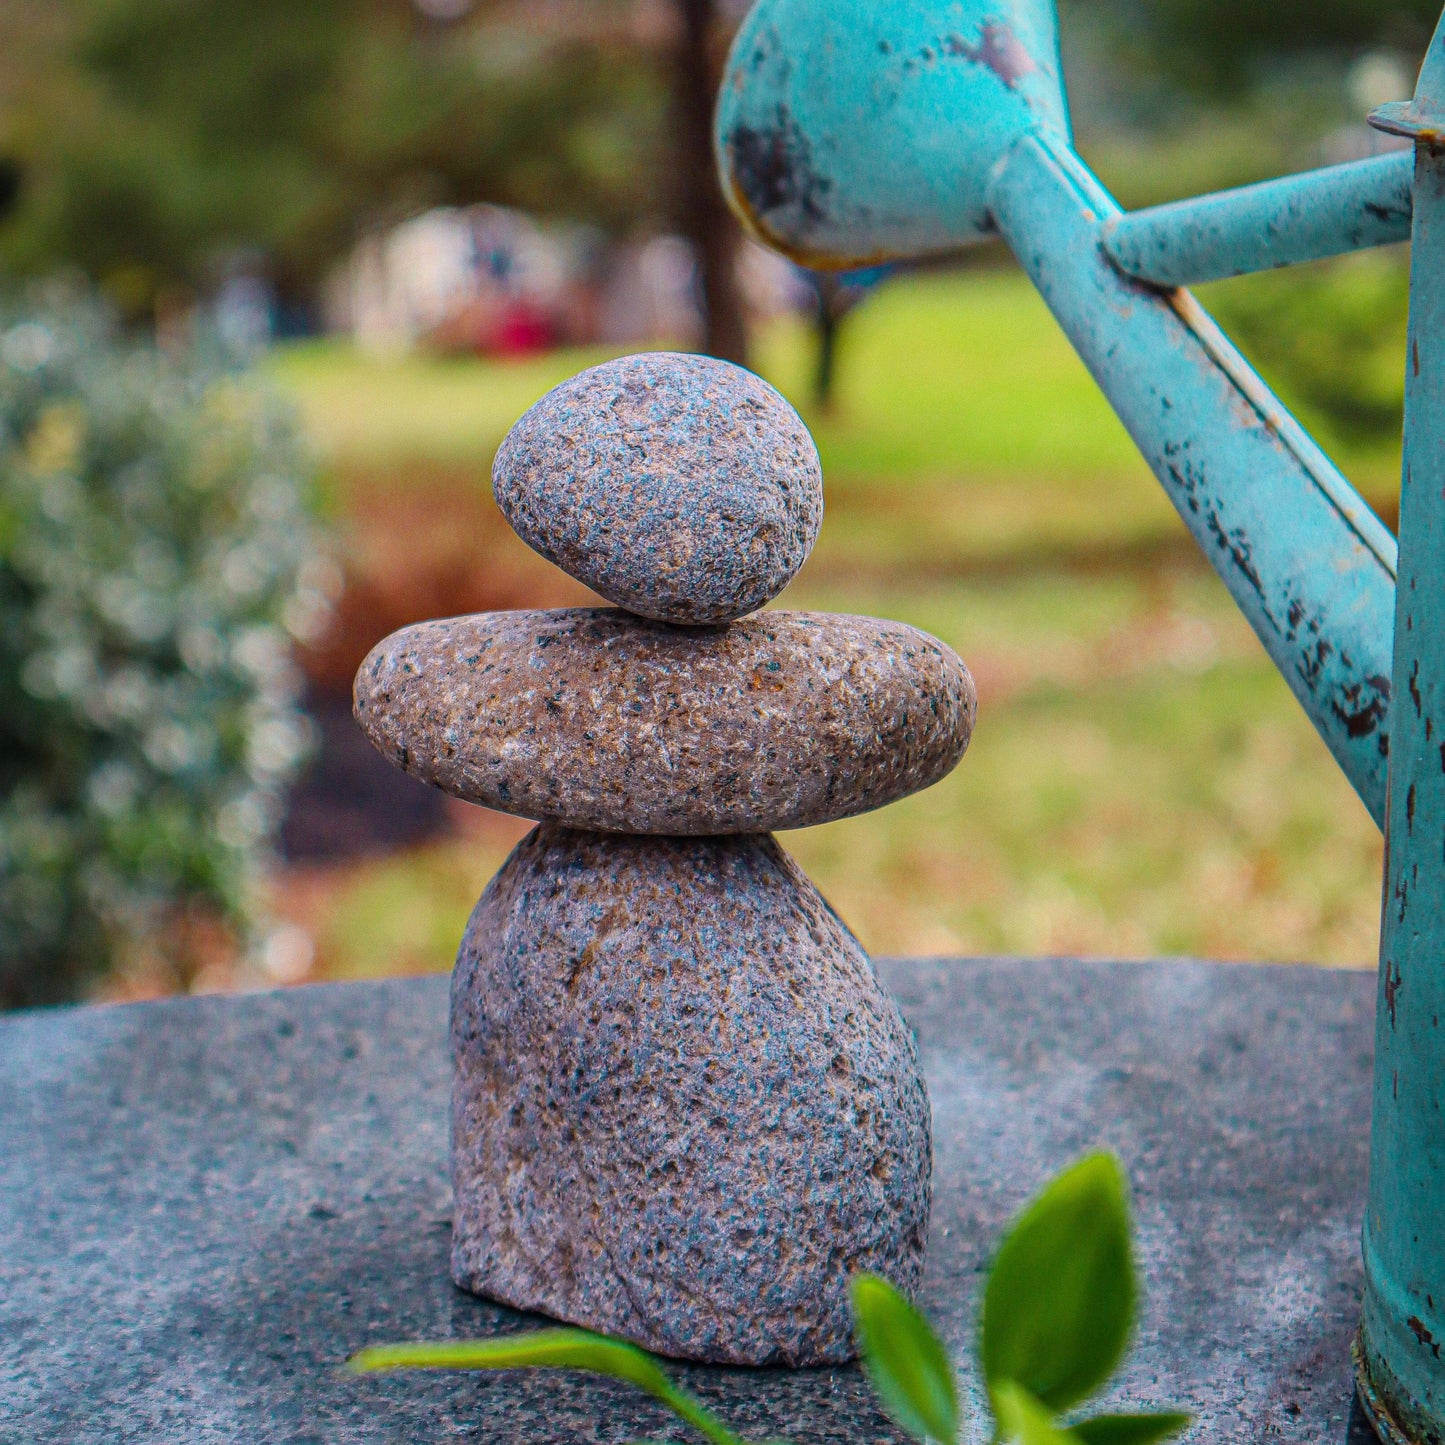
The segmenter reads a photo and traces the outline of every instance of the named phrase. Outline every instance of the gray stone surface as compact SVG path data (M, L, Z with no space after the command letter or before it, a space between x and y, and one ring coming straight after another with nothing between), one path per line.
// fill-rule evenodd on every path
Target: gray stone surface
M651 352L604 363L564 382L529 409L509 432L495 458L492 485L500 509L524 541L598 594L643 616L683 624L717 624L743 616L775 597L799 569L816 540L824 512L820 463L812 439L795 411L773 388L748 371L711 357Z
M523 840L489 886L470 919L453 978L452 1039L458 1070L453 1096L454 1279L494 1299L628 1338L668 1355L726 1364L824 1364L853 1357L847 1286L854 1272L877 1271L911 1294L920 1281L930 1194L929 1106L913 1040L857 941L772 837L636 838L541 827Z
M447 981L437 978L0 1018L0 1440L25 1445L212 1445L491 1442L501 1445L603 1445L690 1438L660 1410L621 1386L559 1375L343 1377L335 1367L365 1342L515 1330L527 1321L457 1290L449 1281ZM916 1032L934 1109L935 1188L923 1298L955 1351L968 1346L982 1265L1005 1220L1047 1173L1099 1142L1119 1149L1134 1181L1146 1299L1138 1346L1109 1398L1120 1405L1176 1402L1201 1413L1190 1442L1343 1442L1350 1399L1348 1346L1359 1310L1358 1236L1365 1192L1374 980L1368 974L1212 965L932 960L878 964ZM872 1445L892 1440L854 1366L796 1372L693 1369L678 1372L751 1438Z
M491 613L415 624L381 641L362 664L355 683L355 716L377 747L396 765L451 794L530 819L625 833L707 835L798 828L867 811L933 784L954 768L967 746L976 712L974 683L960 659L946 645L907 624L839 614L769 611L714 630L685 629L648 621L613 608Z

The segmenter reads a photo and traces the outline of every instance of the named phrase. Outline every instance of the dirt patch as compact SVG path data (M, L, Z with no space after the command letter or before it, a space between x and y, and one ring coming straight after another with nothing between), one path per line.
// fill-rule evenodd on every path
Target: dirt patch
M307 707L319 734L314 758L293 789L281 833L282 854L288 864L334 862L411 847L449 831L452 817L446 798L394 769L370 746L350 716L351 683L358 665L375 643L398 628L424 619L495 610L596 605L598 598L524 545L503 520L487 487L472 471L419 464L396 470L347 472L336 479L344 513L339 532L343 588L326 632L299 655L307 686Z
M472 470L415 464L373 472L347 472L336 481L343 508L340 537L343 590L326 633L301 653L300 661L314 696L348 699L355 670L375 642L400 627L424 619L495 610L596 605L596 596L528 548L506 524L487 487Z

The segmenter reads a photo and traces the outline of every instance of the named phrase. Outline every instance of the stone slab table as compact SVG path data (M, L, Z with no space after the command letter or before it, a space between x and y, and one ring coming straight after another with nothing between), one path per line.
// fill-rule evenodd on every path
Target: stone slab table
M9 1445L226 1442L515 1442L520 1445L679 1439L686 1433L650 1401L609 1382L559 1374L342 1376L336 1366L367 1341L496 1333L531 1322L456 1291L448 1281L446 981L429 979L316 987L245 997L13 1015L0 1019L0 1440ZM1048 1173L1095 1144L1117 1148L1133 1177L1147 1299L1139 1343L1110 1398L1121 1404L1184 1405L1201 1418L1189 1441L1365 1441L1368 1429L1352 1411L1348 1349L1362 1291L1357 1246L1365 1190L1374 980L1363 973L1174 962L1133 965L1050 960L883 961L878 968L918 1033L935 1112L935 1200L924 1302L958 1352L969 1342L982 1265L1006 1218ZM786 1436L800 1443L893 1441L854 1368L795 1373L687 1370L687 1381L753 1439Z

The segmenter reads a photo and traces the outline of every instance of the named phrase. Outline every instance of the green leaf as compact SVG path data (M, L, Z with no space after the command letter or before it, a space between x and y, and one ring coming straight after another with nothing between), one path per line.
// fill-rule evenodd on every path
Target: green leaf
M1076 1445L1076 1439L1067 1427L1058 1424L1050 1410L1014 1381L1002 1380L992 1387L992 1396L998 1424L998 1436L1005 1440L1017 1441L1021 1445Z
M1154 1445L1184 1431L1192 1423L1193 1417L1187 1413L1173 1412L1100 1415L1070 1424L1070 1432L1090 1445Z
M555 1329L491 1339L386 1345L365 1348L347 1360L347 1369L356 1373L401 1369L496 1370L526 1368L570 1368L603 1375L633 1384L655 1398L716 1445L742 1445L741 1441L693 1397L675 1385L649 1354L631 1345L581 1330Z
M890 1283L875 1274L863 1273L853 1279L851 1293L856 1336L868 1376L884 1408L891 1418L915 1438L952 1445L959 1433L959 1414L954 1371L944 1348L927 1321Z
M1015 1382L1049 1409L1060 1412L1088 1397L1108 1379L1124 1355L1134 1314L1136 1295L1126 1183L1120 1164L1111 1154L1090 1154L1055 1178L1018 1216L1000 1246L987 1281L981 1321L981 1364L991 1395L1005 1381Z

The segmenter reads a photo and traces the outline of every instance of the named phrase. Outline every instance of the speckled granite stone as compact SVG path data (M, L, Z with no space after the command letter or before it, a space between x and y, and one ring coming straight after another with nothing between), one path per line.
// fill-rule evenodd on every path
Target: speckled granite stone
M774 610L707 632L671 627L608 608L485 614L420 624L396 632L373 649L356 676L355 715L376 746L399 767L454 795L528 818L616 832L687 835L769 831L821 823L878 807L939 781L957 764L969 741L976 710L974 683L960 659L944 644L910 626L871 618Z
M460 952L452 986L454 1279L495 1300L633 1339L661 1353L718 1363L803 1365L848 1360L853 1354L845 1289L853 1271L877 1269L911 1293L920 1281L929 1208L930 1114L913 1039L856 940L772 838L627 839L542 826L520 844L476 906Z
M493 470L494 493L501 511L526 543L605 598L646 617L683 624L720 624L752 612L779 593L801 566L817 538L824 510L817 448L796 412L773 388L746 370L710 357L653 352L627 357L586 370L550 392L521 417L498 450Z

